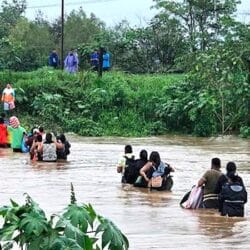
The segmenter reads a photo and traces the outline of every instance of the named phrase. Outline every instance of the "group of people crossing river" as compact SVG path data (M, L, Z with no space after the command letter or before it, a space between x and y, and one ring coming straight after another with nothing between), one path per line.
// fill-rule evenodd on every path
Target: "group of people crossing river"
M61 159L65 161L70 153L71 146L63 133L56 137L51 132L45 133L44 127L33 127L29 133L22 127L18 118L12 114L15 107L15 92L8 83L2 94L2 99L4 112L0 118L0 148L12 147L13 152L29 152L31 161L38 161L53 162ZM226 174L222 174L221 170L221 162L219 158L213 158L211 161L211 169L207 170L190 192L185 195L180 203L183 208L210 208L217 209L223 215L244 217L244 205L247 201L247 193L242 178L237 175L235 162L228 162L226 166ZM121 174L121 182L125 184L131 184L137 187L142 187L160 191L165 190L170 191L173 185L173 180L170 174L175 171L173 167L162 161L159 152L155 151L151 152L149 156L147 151L143 149L140 152L139 158L135 159L131 145L125 145L124 154L119 161L117 167L117 172ZM10 116L9 120L5 114Z
M11 147L14 152L30 153L30 159L34 161L40 161L53 162L59 160L67 160L67 156L70 154L70 150L71 145L67 140L64 134L61 134L53 139L53 133L49 132L45 133L43 126L32 128L28 134L26 131L21 125L18 118L14 116L15 102L15 91L12 87L10 83L7 83L2 93L1 100L3 104L3 112L0 118L0 148L6 148ZM7 114L11 118L7 119Z
M210 208L217 209L222 216L236 217L244 217L244 205L247 201L247 192L242 179L236 172L237 168L235 162L228 162L226 166L226 174L221 173L221 161L218 157L211 160L211 169L207 170L194 187L186 194L184 196L180 203L183 208ZM173 183L170 173L175 171L173 167L161 160L160 155L157 151L152 151L148 159L148 154L146 150L141 150L139 158L135 159L131 145L125 145L124 154L119 160L116 171L122 175L121 182L134 185L136 187L141 187L155 189L159 191L166 190L171 190Z
M132 184L137 187L149 187L153 189L162 190L171 190L173 183L171 176L169 176L170 172L174 172L174 168L173 168L168 164L161 161L160 154L156 151L151 152L148 160L148 154L146 150L141 150L139 159L135 159L131 145L125 145L124 156L119 160L117 168L117 172L122 174L121 182L124 183Z
M247 192L242 179L236 172L237 168L235 162L228 162L226 166L226 174L221 173L221 162L219 158L213 158L211 161L211 169L207 170L190 192L185 195L180 203L183 208L209 208L218 209L221 215L244 217L244 205L247 201ZM7 120L6 114L2 113L0 119L0 148L12 147L13 152L29 152L31 161L39 161L52 162L61 159L66 160L71 146L63 133L58 136L53 138L53 134L49 132L45 133L43 127L35 127L28 133L20 124L19 120L16 116L12 116ZM151 152L149 156L145 149L141 150L138 159L135 158L131 145L125 145L124 154L119 161L117 167L117 172L121 174L121 182L125 184L130 184L136 187L148 188L159 191L166 190L170 191L173 185L173 180L170 174L176 170L169 164L162 161L159 152L155 151Z
M67 160L67 157L70 153L70 149L71 145L67 140L64 134L60 134L60 135L53 138L53 134L51 132L45 133L43 126L32 128L28 134L26 131L21 125L18 118L16 116L12 116L8 119L6 118L6 114L2 112L0 119L0 148L6 148L11 147L13 150L13 152L28 153L30 154L30 159L33 161L40 161L53 162L59 160Z

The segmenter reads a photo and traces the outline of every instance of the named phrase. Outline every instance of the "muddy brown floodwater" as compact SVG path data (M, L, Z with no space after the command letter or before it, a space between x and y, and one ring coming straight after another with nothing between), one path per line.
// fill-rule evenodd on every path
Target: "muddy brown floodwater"
M70 202L70 182L73 182L78 202L92 203L97 212L110 219L127 235L130 243L130 249L136 250L155 249L250 249L250 213L248 203L245 210L246 218L226 218L219 216L215 210L198 210L194 211L181 209L179 205L180 199L198 180L209 167L211 158L216 157L222 158L223 172L228 161L235 161L249 193L250 193L250 141L232 137L216 138L199 138L176 136L141 138L87 138L71 136L70 140L72 144L71 153L67 163L42 163L30 164L27 154L12 153L11 149L0 149L0 193L0 205L9 204L9 197L19 202L24 202L23 194L28 193L45 210L47 215L61 211ZM159 151L162 159L175 167L176 171L173 175L174 181L172 192L151 192L146 189L127 187L122 187L120 181L120 175L116 173L116 164L124 149L124 145L129 143L133 145L135 155L138 156L140 150L145 148L149 152L154 150Z

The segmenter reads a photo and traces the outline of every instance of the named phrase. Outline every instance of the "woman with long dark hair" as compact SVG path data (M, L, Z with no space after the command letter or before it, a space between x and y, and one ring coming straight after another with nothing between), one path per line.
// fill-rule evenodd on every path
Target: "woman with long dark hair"
M169 174L175 170L169 165L161 161L160 155L157 151L153 151L150 155L149 160L140 170L140 174L144 179L144 180L147 184L148 187L153 188L160 190L170 190L172 186L172 179L171 180L171 185L169 185L168 180L170 183L170 179L168 177Z

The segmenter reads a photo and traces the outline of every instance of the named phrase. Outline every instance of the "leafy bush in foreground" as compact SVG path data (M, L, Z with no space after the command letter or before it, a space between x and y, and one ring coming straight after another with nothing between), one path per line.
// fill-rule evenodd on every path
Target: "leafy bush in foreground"
M72 187L71 203L66 208L62 215L53 214L48 220L43 210L26 194L26 201L24 205L20 205L11 199L11 206L4 206L0 208L0 216L4 218L4 223L0 230L0 240L3 244L3 249L12 249L14 243L18 244L21 249L34 250L63 250L99 250L104 248L112 250L124 250L128 249L129 245L128 239L126 237L116 226L113 222L97 214L96 213L90 204L77 205L74 193L73 186Z

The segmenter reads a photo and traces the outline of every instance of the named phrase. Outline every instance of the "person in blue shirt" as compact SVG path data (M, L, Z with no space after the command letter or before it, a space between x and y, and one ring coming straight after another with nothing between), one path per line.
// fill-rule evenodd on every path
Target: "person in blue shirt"
M110 55L105 49L103 52L103 71L108 71L110 68Z
M99 55L97 50L96 50L91 54L90 58L91 62L91 66L94 71L98 71L99 61Z
M49 59L49 66L50 66L56 69L59 65L59 57L56 50L54 48L50 54Z

